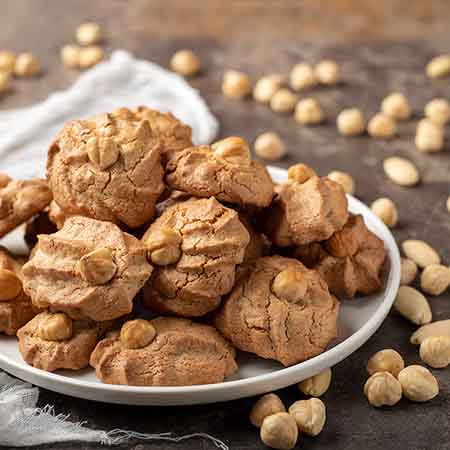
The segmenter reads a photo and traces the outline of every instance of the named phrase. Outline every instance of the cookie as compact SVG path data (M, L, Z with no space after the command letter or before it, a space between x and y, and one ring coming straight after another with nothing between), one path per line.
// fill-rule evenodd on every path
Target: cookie
M237 212L220 204L215 198L206 199L191 199L174 203L166 208L150 227L143 237L142 241L147 250L147 254L155 269L143 292L144 303L157 312L171 313L185 317L200 316L216 308L220 302L220 297L232 289L235 279L236 265L242 263L250 235L240 221Z
M182 386L215 383L221 382L237 370L234 350L213 327L195 323L187 319L163 317L149 321L135 320L125 323L119 333L110 333L108 337L98 343L90 359L91 366L95 368L97 377L104 383L140 386Z
M67 216L80 215L124 225L135 228L148 222L154 217L156 201L164 189L163 170L160 162L161 140L151 129L148 121L142 120L129 110L123 108L109 114L105 114L89 119L68 122L49 149L47 165L47 177L56 202Z
M52 198L52 194L45 180L40 179L22 180L13 180L5 174L0 172L0 238L20 225L28 221L36 214L48 206Z
M282 247L294 245L302 245L327 239L335 232L341 229L348 219L347 199L340 185L325 177L321 178L313 174L310 178L306 179L292 177L287 181L276 188L277 194L272 204L265 213L261 220L264 230L275 245Z
M65 219L66 219L66 215L60 206L53 200L50 204L48 210L48 214L49 220L58 228L56 229L60 229L63 227Z
M24 292L22 286L22 267L25 262L25 258L15 256L6 249L0 246L0 333L4 333L8 335L15 335L17 330L34 317L40 311L33 306L30 299Z
M99 327L93 321L79 320L73 320L63 313L43 312L37 315L17 332L19 343L19 349L24 360L33 367L50 372L60 369L78 370L88 366L90 356L96 344L99 333Z
M316 271L308 269L295 259L277 256L258 258L247 275L234 288L228 297L224 298L221 307L215 315L214 323L219 331L239 349L253 353L263 358L274 359L287 366L306 360L323 352L331 340L336 337L339 302L329 292L326 284Z
M202 146L190 148L178 153L166 166L166 182L171 188L180 190L198 197L209 197L214 196L220 201L243 207L263 208L269 205L273 197L273 182L266 168L258 162L251 159L250 153L247 143L240 138L231 137L215 143L211 146Z
M382 241L367 228L361 215L350 215L349 219L343 229L337 232L329 239L323 242L296 248L293 255L309 267L315 268L327 282L331 292L340 297L352 298L358 293L368 295L377 292L381 286L380 276L386 256L386 250Z
M172 113L164 113L142 106L137 108L134 112L138 118L149 122L153 134L159 138L162 144L161 153L161 160L164 166L175 154L187 148L192 147L192 131L191 127L178 120Z
M97 321L103 321L117 318L132 311L133 299L150 276L152 269L146 258L145 249L137 239L121 230L114 224L79 216L67 218L62 229L52 235L39 235L37 245L30 260L23 268L24 282L24 290L32 299L34 305L41 308L49 308L53 311L65 312L74 319L87 318Z

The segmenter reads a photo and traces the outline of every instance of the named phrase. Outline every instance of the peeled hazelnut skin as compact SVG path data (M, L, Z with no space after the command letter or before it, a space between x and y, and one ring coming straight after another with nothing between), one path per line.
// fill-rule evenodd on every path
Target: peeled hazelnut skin
M132 349L137 349L145 347L151 343L156 336L156 331L153 325L149 322L145 320L141 319L137 319L126 322L122 327L120 333L120 341L125 348Z
M181 251L180 247L182 242L182 238L178 232L169 228L165 227L163 228L159 228L154 232L150 233L150 235L144 239L144 244L147 250L148 258L155 264L162 266L176 263L181 258Z
M428 365L434 368L444 368L450 365L450 336L431 336L424 339L420 346L420 356L422 360Z
M261 426L260 435L262 442L266 445L272 448L282 450L289 450L295 447L298 437L298 430L297 425L293 417L289 414L285 412L279 412L265 418Z
M326 417L326 408L324 403L319 398L312 398L310 399L297 401L290 406L289 412L294 418L297 424L299 431L313 437L319 435L325 425Z
M305 295L307 290L307 283L302 273L292 270L284 270L275 277L272 283L272 291L278 298L286 300L293 303L301 302Z
M50 341L61 341L66 340L71 338L73 334L73 324L72 319L63 313L55 313L46 318L39 326L39 335L42 339Z
M250 416L250 420L252 424L256 427L261 427L262 423L266 417L275 414L279 412L286 412L286 408L281 400L277 395L273 393L269 393L262 396L254 405L251 411Z
M424 367L417 365L412 365L405 368L399 373L398 378L403 390L403 395L410 400L418 402L424 402L430 400L438 395L439 391L439 386L436 379L429 370Z
M319 397L323 395L328 389L331 383L332 373L330 367L313 376L303 381L298 384L299 389L306 395L309 395L315 397Z
M0 301L9 301L14 299L21 293L22 289L22 283L21 281L14 272L4 269L0 268Z
M217 142L212 145L212 149L217 156L232 164L249 165L251 161L251 155L249 147L246 141L242 138L233 136L224 139Z
M374 354L369 360L367 366L367 370L370 376L378 372L388 372L397 377L399 372L404 368L404 361L402 357L399 353L392 349L384 349Z
M364 392L370 404L377 407L388 405L389 406L395 405L402 398L402 388L398 380L389 372L377 372L369 378L365 384L364 388Z
M302 163L299 163L292 166L288 169L288 179L299 183L303 183L315 176L317 176L317 174L312 168L307 165Z
M113 278L117 271L117 267L113 259L113 254L111 250L107 248L100 248L85 255L78 261L77 268L82 278L90 285L102 285L108 283Z

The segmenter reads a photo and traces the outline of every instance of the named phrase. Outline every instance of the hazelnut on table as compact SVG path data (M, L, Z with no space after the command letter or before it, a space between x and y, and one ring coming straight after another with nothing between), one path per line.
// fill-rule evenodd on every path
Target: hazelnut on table
M341 73L340 67L336 61L330 60L323 60L318 63L314 68L315 74L319 82L319 83L327 85L334 85L340 82L341 78Z
M433 295L439 295L446 291L450 284L450 268L446 266L438 264L431 264L426 267L423 271L420 278L421 288L426 293Z
M420 345L420 356L423 361L430 366L434 368L444 368L450 365L450 336L430 336L423 340L423 341Z
M388 198L379 198L372 203L371 210L389 227L394 227L396 224L398 219L398 215L396 206L392 200Z
M364 392L370 404L376 407L386 406L392 406L399 402L402 396L402 387L398 380L389 372L376 372L366 381L364 388Z
M41 71L41 66L39 61L36 56L31 53L22 53L17 56L15 63L14 72L16 76L21 77L32 77L38 75Z
M76 45L66 45L61 49L60 56L63 63L66 67L71 68L78 68L80 64L80 56L81 48Z
M378 372L387 372L391 373L395 377L397 377L399 372L405 367L404 361L401 355L396 351L392 349L385 349L379 351L372 356L369 360L367 366L367 370L370 376Z
M250 420L252 424L256 427L261 427L262 423L266 417L275 414L279 412L286 412L286 408L281 400L277 395L273 393L269 393L262 396L254 405L251 411L250 416Z
M342 187L345 193L350 194L354 194L355 188L355 183L353 179L348 173L340 171L331 171L327 176L328 178L337 183Z
M297 401L290 406L289 412L294 418L297 424L299 431L313 437L318 435L323 429L326 419L326 408L324 403L319 398L312 398L310 399Z
M270 106L272 110L276 112L287 113L292 112L294 109L298 100L298 96L288 89L284 88L281 88L273 95L270 101Z
M301 124L306 124L304 125L313 124L318 124L324 121L324 115L319 103L316 99L311 98L307 98L301 100L297 103L294 116L296 121Z
M14 70L16 58L16 55L12 52L8 50L0 50L0 72L12 73Z
M432 264L440 264L441 259L439 255L434 248L425 242L420 240L415 240L411 239L403 242L401 246L403 251L405 255L416 263L420 268L424 268Z
M397 129L396 122L392 118L387 115L383 113L377 113L369 120L367 128L369 135L375 138L385 139L389 139L395 136Z
M442 126L433 121L429 119L422 119L417 126L415 138L415 144L418 150L422 152L432 153L433 152L438 152L442 150L444 145L444 130Z
M403 395L412 401L421 402L429 401L438 395L439 391L439 386L436 379L429 370L424 367L417 365L412 365L403 369L398 375L398 379L402 387Z
M414 332L410 338L410 342L415 345L420 345L427 337L440 336L450 336L450 319L433 322L425 325L424 325Z
M313 68L310 64L304 63L300 63L294 66L290 74L290 84L293 89L298 91L306 89L314 86L318 84L318 81Z
M286 148L284 143L278 133L274 132L266 132L259 135L256 139L254 145L254 150L256 155L261 158L271 161L275 161L279 160L285 156L286 152Z
M295 419L289 413L283 412L279 412L265 418L261 426L260 435L262 442L269 447L281 450L289 450L294 448L297 442L298 436L298 428Z
M430 323L432 319L432 314L430 306L426 298L417 290L409 286L400 286L394 303L394 307L401 315L414 324L419 325Z
M102 40L102 31L100 25L96 23L92 22L88 22L80 25L76 31L76 38L79 44L86 46L97 44Z
M403 285L408 285L412 283L416 277L418 272L418 268L416 263L412 260L411 259L402 257L401 260L401 273L400 284Z
M447 124L450 120L450 102L443 98L435 98L426 104L424 111L427 118L439 125L443 125Z
M251 93L251 81L247 74L243 72L232 70L227 70L223 76L222 87L222 91L225 96L232 98L243 98L247 96Z
M11 89L11 77L9 73L0 71L0 95L1 95L7 92Z
M420 181L420 176L417 167L410 161L406 159L399 157L395 156L387 158L383 161L383 168L385 173L390 180L397 184L401 186L410 187L415 185Z
M359 109L355 108L351 108L349 109L345 109L340 112L337 118L337 126L339 133L345 136L354 136L359 135L363 133L365 129L365 119L363 113Z
M411 108L408 100L404 94L395 92L384 98L381 104L381 109L382 113L395 120L401 121L408 120L411 115Z
M253 91L253 98L257 101L261 103L269 103L274 94L280 89L283 84L284 78L281 74L273 74L262 77L258 80L255 85Z
M91 46L80 49L79 64L80 68L85 69L89 68L99 63L103 59L104 53L102 48L98 46Z
M331 383L332 373L331 369L328 368L309 378L299 383L298 386L301 392L302 392L306 395L309 395L315 397L321 397L328 389Z
M200 61L197 55L191 50L187 49L183 49L176 52L172 57L170 61L170 66L172 70L178 73L183 76L188 77L196 75L200 69Z
M434 79L438 78L442 78L450 74L450 55L440 55L430 60L426 67L426 73L429 78Z

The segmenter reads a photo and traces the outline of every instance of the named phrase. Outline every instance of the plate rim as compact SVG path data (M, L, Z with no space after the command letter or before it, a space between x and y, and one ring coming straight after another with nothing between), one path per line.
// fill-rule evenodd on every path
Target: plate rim
M352 196L347 195L350 210L354 205L373 221L381 233L390 259L390 270L386 282L386 288L383 295L383 300L373 316L358 330L341 342L317 356L289 367L284 367L269 373L257 375L237 380L224 381L219 383L188 386L139 386L117 385L81 380L56 373L48 372L10 360L7 356L0 354L0 367L14 375L27 381L57 392L64 393L64 386L74 389L78 388L84 391L77 394L68 394L81 398L91 399L95 396L88 394L93 390L100 393L140 395L144 395L144 403L138 404L157 404L152 401L152 397L177 396L191 396L195 394L210 393L213 398L211 402L218 401L217 398L224 399L223 392L244 390L239 393L226 396L228 400L249 396L264 392L264 388L260 393L257 387L259 383L272 384L270 390L274 390L291 385L299 381L292 381L298 371L316 373L326 366L331 367L345 359L367 342L381 325L392 307L400 281L400 256L397 244L392 234L385 224L361 201ZM276 177L285 178L288 172L284 169L271 166L267 166L270 173ZM179 401L173 401L165 404L204 404L209 402L201 397L198 402L192 399L187 402ZM109 399L98 400L110 403L121 403L136 404L133 400L128 401Z

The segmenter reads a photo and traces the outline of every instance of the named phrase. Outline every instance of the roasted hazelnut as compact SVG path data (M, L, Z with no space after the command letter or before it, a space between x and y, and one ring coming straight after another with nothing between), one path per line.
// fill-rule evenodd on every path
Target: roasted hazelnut
M319 398L310 398L312 399L296 401L289 409L289 414L291 414L296 421L299 431L313 437L319 435L325 425L326 417L326 408L324 403Z
M387 372L391 373L395 377L397 377L399 372L404 368L404 361L401 355L396 351L392 349L384 349L374 354L369 360L367 366L367 370L370 376L378 372Z
M282 450L289 450L295 447L298 437L298 430L297 425L293 417L289 414L285 412L279 412L265 418L261 426L260 435L262 442L266 445L272 448Z
M340 171L331 171L327 176L328 178L337 183L341 186L346 194L354 194L355 188L355 183L353 179L348 173Z
M366 381L364 388L364 392L370 404L377 407L386 406L384 405L392 406L399 402L402 396L402 387L398 380L389 372L376 372Z
M282 270L274 279L272 285L272 291L278 298L286 300L293 303L298 303L302 301L307 291L307 283L302 273L294 270Z
M256 427L261 427L262 423L266 417L275 414L279 412L286 412L286 408L281 400L277 395L273 393L269 393L262 396L254 405L251 411L250 416L250 420L252 424Z
M100 25L96 23L92 22L88 22L80 25L76 31L76 39L80 45L87 45L85 46L97 44L102 40L102 33Z
M91 46L80 49L79 64L80 68L84 69L89 68L99 63L103 59L104 53L102 48L98 46Z
M303 163L299 163L292 166L288 169L288 179L299 183L303 183L315 176L317 176L317 174L311 167Z
M0 71L0 95L1 95L7 92L11 89L11 77L9 73Z
M397 131L397 126L395 121L389 116L383 113L376 113L369 121L367 127L368 134L374 138L387 139L394 137Z
M232 98L241 98L245 97L250 94L252 88L250 79L247 74L239 71L229 70L224 73L222 84L222 91L225 96Z
M251 155L249 147L246 141L242 138L233 136L224 139L217 142L212 145L213 150L217 156L232 164L245 165L249 165L251 161Z
M321 123L324 119L324 115L322 110L318 101L312 98L307 98L299 101L296 106L294 118L298 123L306 125L313 125Z
M387 226L392 228L397 224L398 218L398 214L396 206L392 200L388 198L380 198L372 202L371 209Z
M315 397L319 397L323 395L328 389L331 383L332 372L330 368L328 368L309 378L303 381L298 384L299 389L306 395L309 395Z
M403 258L402 256L401 261L401 275L400 284L403 285L408 285L412 283L416 277L417 276L418 268L415 262L412 260L408 258Z
M22 282L14 272L4 269L0 268L0 302L5 301L10 301L14 299L21 293L22 289Z
M450 121L450 103L447 99L441 98L437 98L432 100L426 104L424 112L426 117L435 123L442 126L446 124Z
M433 79L440 78L444 77L450 74L450 55L440 55L435 57L427 64L426 69L426 73L428 77Z
M40 73L41 69L40 63L36 56L31 53L22 53L17 56L15 63L14 73L20 77L32 77Z
M381 110L384 114L393 119L401 121L406 120L411 116L411 108L407 99L402 93L395 92L383 99L381 106Z
M340 134L347 136L352 136L359 135L363 133L365 129L365 119L363 113L359 109L355 108L349 108L351 109L346 109L340 112L337 118L337 127Z
M122 327L120 333L120 341L125 348L130 349L137 349L145 347L151 343L156 336L156 331L154 327L151 323L146 320L141 319L137 319L126 322Z
M422 119L417 126L415 138L415 143L416 147L419 151L429 153L438 152L442 150L444 145L444 131L443 126L429 119Z
M317 85L318 81L313 69L311 65L306 63L300 63L294 66L290 74L290 84L293 89L298 91L306 89Z
M63 313L53 313L55 314L50 314L40 323L39 328L39 335L42 339L50 341L61 341L66 340L71 338L73 334L73 326L72 319Z
M423 340L420 346L420 356L423 361L430 366L434 368L443 368L447 367L450 363L450 336L432 336Z
M337 62L330 60L323 60L318 63L315 67L315 74L319 82L319 83L327 85L333 85L339 83L341 78L340 67Z
M172 57L170 63L172 70L180 74L180 75L188 77L196 75L199 71L200 67L200 61L196 54L192 50L184 49L176 52Z
M450 284L450 268L446 266L438 264L431 264L426 267L423 271L420 278L421 288L426 293L433 295L439 295L446 291Z
M162 266L176 263L181 257L181 248L182 239L180 234L176 231L166 227L162 228L157 228L155 232L151 232L145 240L144 244L147 250L148 258L155 264Z
M14 53L8 50L0 50L0 72L4 72L10 74L14 71L16 57Z
M254 145L255 154L261 158L267 160L272 161L276 161L281 159L286 154L286 150L285 145L281 138L277 133L273 132L267 132L263 133L256 138Z
M90 161L97 167L101 170L105 170L113 165L118 161L120 154L120 148L114 140L110 137L92 137L88 139L86 146L86 150Z
M75 45L67 45L62 48L60 53L61 59L64 65L69 68L78 68L80 64L80 54L81 48Z
M280 89L282 85L284 80L282 76L278 74L273 74L260 78L256 83L253 90L253 98L257 101L261 103L269 103L274 94Z
M284 88L281 88L273 95L270 101L270 106L273 111L278 112L285 113L292 112L294 109L299 98L292 92L288 89Z
M438 395L439 391L439 386L436 379L429 370L424 367L417 365L412 365L403 369L398 375L398 379L402 387L403 393L410 400L418 402L424 402L430 400Z
M117 267L114 261L113 252L108 248L100 248L82 256L77 265L78 270L82 278L90 285L102 285L108 283L113 278L117 271Z

